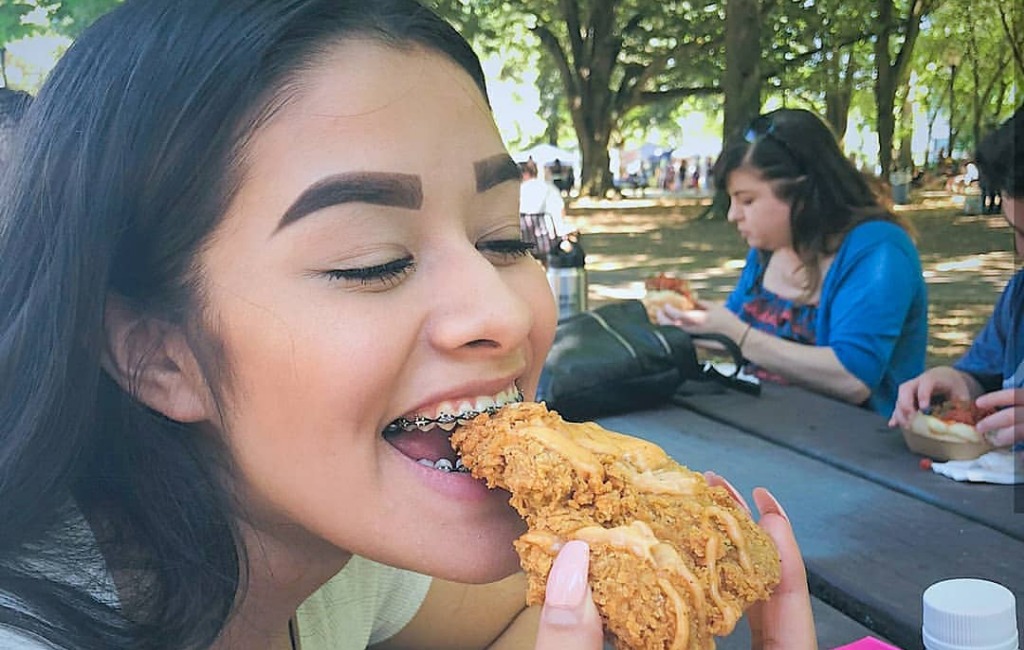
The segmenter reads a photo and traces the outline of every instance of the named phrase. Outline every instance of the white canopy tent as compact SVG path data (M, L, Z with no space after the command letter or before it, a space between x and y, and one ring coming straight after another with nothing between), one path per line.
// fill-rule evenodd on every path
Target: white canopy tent
M520 163L525 162L532 157L535 163L541 167L551 164L556 158L563 164L572 166L578 170L579 166L578 153L561 149L552 145L545 143L541 143L531 148L513 155L515 161Z

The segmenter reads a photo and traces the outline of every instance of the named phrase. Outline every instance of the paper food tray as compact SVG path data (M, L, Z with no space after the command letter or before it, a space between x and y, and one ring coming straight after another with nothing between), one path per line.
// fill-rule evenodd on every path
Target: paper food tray
M972 460L992 450L992 446L986 442L962 442L943 440L922 435L903 427L902 432L907 447L913 452L939 461L956 460Z

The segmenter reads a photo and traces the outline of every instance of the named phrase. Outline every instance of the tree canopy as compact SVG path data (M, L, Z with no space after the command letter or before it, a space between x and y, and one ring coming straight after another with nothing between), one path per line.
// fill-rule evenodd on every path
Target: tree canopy
M803 0L666 0L433 0L434 7L458 24L480 49L541 51L535 62L559 78L567 121L572 124L583 161L582 190L596 195L609 189L608 146L640 122L669 119L687 97L714 97L722 107L725 134L757 115L768 100L811 108L828 119L842 138L852 109L877 136L879 169L892 170L894 150L906 161L914 104L932 119L952 113L953 144L968 151L986 127L1013 111L1014 89L1024 75L1024 27L1021 8L1012 0ZM960 59L959 74L945 62L953 50ZM948 86L964 101L949 102Z
M604 194L612 185L608 149L649 129L670 130L682 113L697 107L717 114L725 136L747 122L768 104L805 106L824 116L843 137L851 114L877 137L879 170L908 164L914 113L927 115L928 140L968 152L985 131L1013 111L1024 70L1024 9L1014 0L758 0L423 0L453 22L481 54L501 54L500 77L535 83L540 99L538 115L548 125L540 139L564 147L572 138L582 157L581 184L585 194ZM34 34L57 34L72 38L122 0L0 0L0 71L6 86L6 45Z

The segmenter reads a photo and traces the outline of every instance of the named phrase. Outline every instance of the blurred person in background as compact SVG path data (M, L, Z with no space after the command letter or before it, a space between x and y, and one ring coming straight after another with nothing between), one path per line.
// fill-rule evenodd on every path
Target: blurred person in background
M749 364L748 370L763 379L792 383L888 415L893 408L899 384L923 370L927 337L927 296L919 257L908 223L887 208L840 148L832 129L817 115L802 109L781 109L760 116L729 141L714 167L715 186L728 193L728 218L751 247L741 277L724 305L701 301L699 310L683 311L665 306L659 320L691 332L720 332L736 340Z
M890 420L890 426L908 426L915 413L944 398L971 401L981 410L997 409L974 425L994 446L1009 446L1024 441L1024 269L1019 269L1002 292L990 317L967 352L951 366L934 367L900 386L898 400ZM976 158L980 173L1000 195L1003 215L1013 232L1014 249L1018 259L1024 258L1024 104L1011 117L982 140L977 149Z

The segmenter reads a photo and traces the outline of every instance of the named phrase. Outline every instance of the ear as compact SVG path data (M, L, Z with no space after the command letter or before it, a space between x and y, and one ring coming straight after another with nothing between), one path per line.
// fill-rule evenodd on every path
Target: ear
M105 305L104 326L106 337L106 345L101 358L102 366L123 389L151 408L177 422L196 422L210 420L214 409L212 396L195 355L181 327L159 319L141 316L120 296L109 294Z

